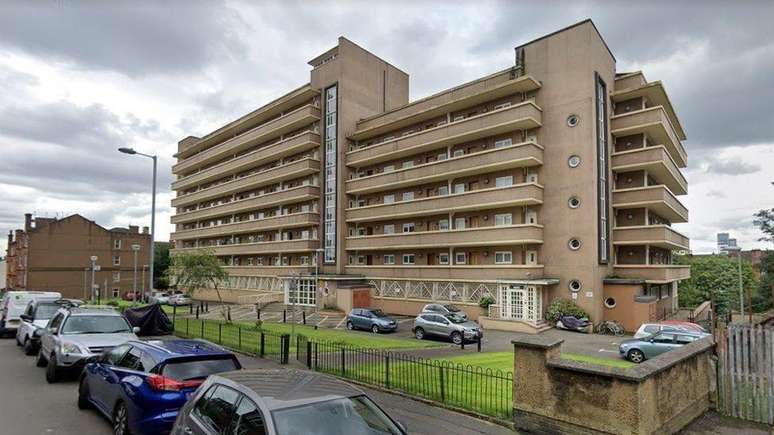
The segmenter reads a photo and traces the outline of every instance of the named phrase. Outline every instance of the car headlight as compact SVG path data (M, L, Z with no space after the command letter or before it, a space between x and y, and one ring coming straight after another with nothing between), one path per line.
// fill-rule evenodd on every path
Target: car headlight
M80 348L77 344L70 342L62 342L61 345L61 349L62 353L67 353L78 354L82 353Z

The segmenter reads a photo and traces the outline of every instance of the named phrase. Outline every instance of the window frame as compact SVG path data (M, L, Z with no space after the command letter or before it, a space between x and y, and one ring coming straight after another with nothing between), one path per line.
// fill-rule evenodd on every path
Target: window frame
M416 263L415 254L402 254L402 265L415 265ZM412 261L407 261L405 260L409 259Z
M464 252L455 252L454 255L455 265L467 265L467 254ZM462 262L459 261L460 257L461 255L462 257Z
M495 264L507 265L508 264L513 264L513 252L511 251L496 251L495 254ZM504 257L503 258L500 262L497 258L500 254ZM506 254L508 258L506 262L505 258Z

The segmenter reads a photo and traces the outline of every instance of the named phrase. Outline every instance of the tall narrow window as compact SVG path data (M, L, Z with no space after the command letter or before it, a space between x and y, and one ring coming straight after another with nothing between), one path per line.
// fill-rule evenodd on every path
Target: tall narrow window
M598 187L597 191L598 199L598 214L599 218L598 223L598 260L600 264L607 264L609 255L609 242L608 233L609 229L608 220L608 206L609 188L607 180L608 164L607 97L607 92L606 85L598 73L595 72L596 90L596 120L598 171Z
M324 130L325 136L325 177L324 184L325 188L324 203L325 212L324 235L324 263L329 264L336 264L336 234L337 212L336 208L337 182L337 84L325 89L325 126Z

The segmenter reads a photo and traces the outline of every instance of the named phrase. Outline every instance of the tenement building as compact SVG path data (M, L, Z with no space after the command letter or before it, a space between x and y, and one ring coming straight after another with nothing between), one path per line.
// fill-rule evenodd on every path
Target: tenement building
M137 287L138 291L145 288L142 278L144 273L148 273L148 254L150 246L150 235L146 226L141 233L138 226L107 229L77 214L61 219L42 217L34 217L30 214L25 214L24 228L9 232L6 262L6 278L5 287L10 290L60 291L64 297L86 299L100 295L101 299L118 298ZM94 284L93 291L88 290L92 285L92 275ZM135 270L135 251L137 255L137 266ZM92 263L91 257L97 257Z
M642 72L617 72L615 58L589 19L516 48L512 66L416 101L408 102L409 75L342 37L334 48L311 60L311 82L203 137L189 137L180 141L174 173L174 254L208 247L226 263L233 297L284 293L302 304L346 308L371 304L392 313L415 314L429 301L453 302L489 327L534 331L545 328L544 309L555 297L575 300L596 321L615 318L631 329L641 322L667 316L676 308L677 282L689 277L689 269L674 264L673 252L689 249L689 240L671 226L688 220L688 212L675 195L686 194L684 132L661 82L648 82ZM479 308L482 298L495 300L487 309Z

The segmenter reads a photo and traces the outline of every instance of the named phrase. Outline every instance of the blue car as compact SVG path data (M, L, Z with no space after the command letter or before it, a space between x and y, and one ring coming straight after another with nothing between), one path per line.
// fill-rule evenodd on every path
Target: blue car
M80 377L78 393L78 405L79 409L96 408L111 421L115 435L132 434L166 434L170 432L180 409L209 375L241 369L241 365L234 354L208 342L197 340L180 340L163 341L131 341L113 348L89 360Z

